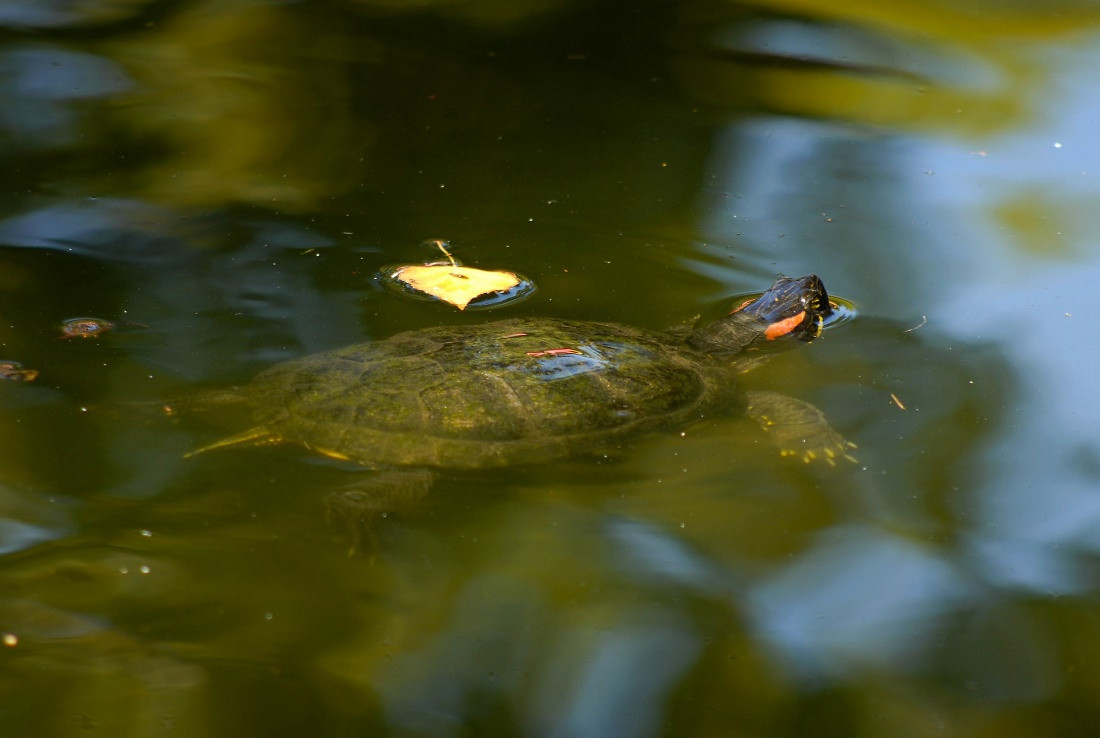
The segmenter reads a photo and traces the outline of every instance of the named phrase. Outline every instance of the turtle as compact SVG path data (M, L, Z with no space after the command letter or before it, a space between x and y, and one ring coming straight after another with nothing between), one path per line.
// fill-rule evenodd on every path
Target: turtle
M373 477L355 493L362 507L384 508L392 503L396 490L418 497L430 487L436 469L473 469L548 462L616 444L631 436L666 428L682 428L718 412L739 410L758 421L783 454L831 463L850 457L851 444L827 424L821 411L806 402L774 392L739 390L736 375L756 366L780 347L817 339L833 309L820 277L780 277L758 298L744 302L718 319L664 332L613 323L551 318L518 317L464 327L431 327L399 333L380 341L360 343L281 363L264 370L231 394L248 405L256 424L248 430L187 454L234 446L293 443L373 470Z

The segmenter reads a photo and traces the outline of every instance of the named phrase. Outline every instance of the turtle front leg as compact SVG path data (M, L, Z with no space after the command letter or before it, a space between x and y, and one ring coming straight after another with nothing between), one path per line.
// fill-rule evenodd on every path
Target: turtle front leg
M848 451L856 447L828 425L824 415L817 407L795 398L774 392L754 390L746 392L746 414L758 422L762 428L784 456L797 456L807 463L817 460L823 460L831 465L842 459L856 464L856 460Z
M325 502L329 522L350 540L349 556L365 548L373 554L377 547L378 529L383 519L392 513L408 510L427 494L434 480L434 474L428 469L413 468L409 469L392 469L364 472L364 476L344 488L326 495Z

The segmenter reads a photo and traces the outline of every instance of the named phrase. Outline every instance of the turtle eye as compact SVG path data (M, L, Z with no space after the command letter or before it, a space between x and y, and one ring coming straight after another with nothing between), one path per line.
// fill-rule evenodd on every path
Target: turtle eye
M819 295L802 295L800 299L804 309L808 312L816 314L829 311L829 304L827 300L823 300Z

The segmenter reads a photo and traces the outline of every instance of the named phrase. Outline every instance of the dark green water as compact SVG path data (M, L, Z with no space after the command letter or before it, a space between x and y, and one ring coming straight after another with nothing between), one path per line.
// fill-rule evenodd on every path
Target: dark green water
M1098 124L1092 77L1100 56L1100 11L1074 2L976 6L827 4L387 2L9 2L0 5L0 357L39 371L34 381L0 384L0 736L79 736L1092 736L1100 716L1100 612L1095 562L1100 540L1097 331L1090 310L1097 277ZM858 317L745 377L746 386L792 394L815 404L855 444L858 463L833 467L782 458L750 421L724 416L553 465L441 475L427 499L382 521L374 550L355 549L324 503L361 473L285 445L183 455L245 425L248 419L188 411L186 397L238 383L275 362L408 329L530 315L616 321L658 329L722 309L731 296L762 289L778 274L813 273L858 307ZM491 311L469 312L403 298L373 278L382 265L436 259L424 239L447 238L465 264L522 271L539 285L530 300ZM59 339L61 321L85 315L115 321L118 329L95 338Z

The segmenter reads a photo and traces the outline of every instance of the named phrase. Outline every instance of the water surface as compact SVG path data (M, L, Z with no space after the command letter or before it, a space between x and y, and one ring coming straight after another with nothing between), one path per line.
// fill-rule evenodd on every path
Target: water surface
M0 356L40 371L34 382L0 384L0 680L0 733L25 736L109 735L966 736L1092 735L1097 721L1095 566L1100 530L1096 329L1089 310L1097 280L1094 70L1100 56L1100 12L1080 3L871 6L863 3L540 3L241 2L47 3L13 0L0 9L0 157ZM238 384L275 362L403 330L531 315L623 322L659 330L728 308L729 297L763 289L776 275L816 273L859 313L818 340L745 376L745 384L813 401L856 449L857 463L833 467L781 457L753 423L730 414L555 464L440 476L426 499L387 515L369 547L326 513L326 501L362 473L286 445L184 454L247 426L248 418L190 407L186 399ZM401 297L373 278L380 266L436 259L424 240L444 238L467 265L521 271L539 286L524 303L471 313ZM62 321L91 315L118 325L96 338L59 339Z

